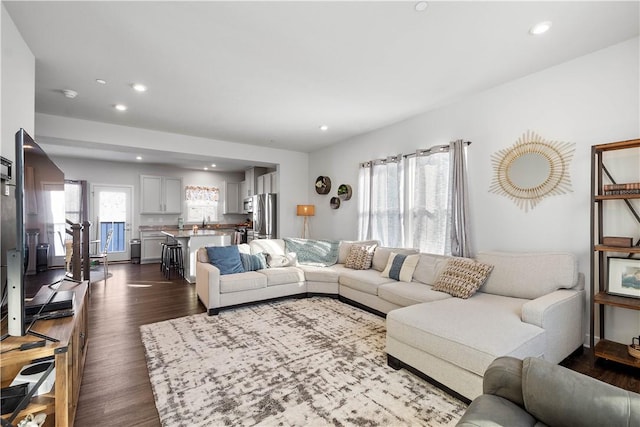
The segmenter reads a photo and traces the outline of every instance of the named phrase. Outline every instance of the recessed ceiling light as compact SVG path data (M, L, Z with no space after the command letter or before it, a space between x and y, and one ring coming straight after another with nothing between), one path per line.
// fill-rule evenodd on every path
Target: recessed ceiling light
M206 171L208 171L208 167L206 167L202 168Z
M62 91L65 97L71 99L75 98L78 94L76 91L68 89L66 89Z
M425 1L420 1L415 4L415 10L419 12L424 11L427 9L428 5L429 4Z
M326 125L322 125L318 128L322 131L326 131L328 130L328 126Z
M215 168L216 166L216 164L211 164L211 167Z
M131 85L134 90L138 92L145 92L147 89L148 88L144 85L140 83L135 83Z
M102 79L96 79L96 83L104 85L107 83L106 80Z
M552 25L552 21L545 21L536 24L530 28L529 33L532 35L540 35L545 33L550 29Z
M136 156L136 160L142 160L142 156Z
M126 111L128 107L126 105L122 104L118 104L114 105L114 108L119 111Z

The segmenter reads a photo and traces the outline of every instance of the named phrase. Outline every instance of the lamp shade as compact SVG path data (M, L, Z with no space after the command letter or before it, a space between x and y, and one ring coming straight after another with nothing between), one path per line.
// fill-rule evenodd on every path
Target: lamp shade
M313 205L297 205L297 216L314 216L315 212L315 206Z

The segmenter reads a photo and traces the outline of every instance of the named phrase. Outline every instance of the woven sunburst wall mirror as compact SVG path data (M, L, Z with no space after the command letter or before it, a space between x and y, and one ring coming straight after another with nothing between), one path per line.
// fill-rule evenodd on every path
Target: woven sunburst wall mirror
M575 148L574 143L547 140L532 131L526 131L513 146L494 153L491 158L494 169L493 179L489 191L509 198L526 212L536 206L543 198L567 193L572 191L569 167Z

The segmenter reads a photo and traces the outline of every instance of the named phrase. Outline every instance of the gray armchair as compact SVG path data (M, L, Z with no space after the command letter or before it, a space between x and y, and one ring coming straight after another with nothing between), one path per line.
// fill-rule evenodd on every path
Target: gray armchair
M483 379L483 395L475 398L457 425L464 427L481 426L551 426L555 427L564 426L640 426L640 394L624 390L538 358L526 358L522 360L510 357L497 358L488 368Z

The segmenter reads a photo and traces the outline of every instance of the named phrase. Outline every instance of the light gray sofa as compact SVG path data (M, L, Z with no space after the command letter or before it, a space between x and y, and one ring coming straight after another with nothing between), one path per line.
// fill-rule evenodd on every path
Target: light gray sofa
M381 275L391 253L417 254L413 249L376 247L371 268L367 270L353 270L344 266L350 247L358 242L342 241L339 248L338 263L329 267L298 265L225 275L208 262L205 248L199 251L196 272L196 288L198 296L210 314L216 314L222 309L257 301L290 296L327 295L387 317L387 350L389 365L395 368L412 368L450 391L470 401L482 393L482 374L495 358L507 355L523 358L529 356L541 357L556 363L582 346L585 298L583 277L578 272L575 256L567 253L514 253L486 252L478 254L477 260L494 266L489 278L476 294L467 299L453 297L447 293L433 290L432 285L451 257L421 253L411 282L400 282ZM286 256L284 239L253 240L249 245L239 245L240 251L251 253L263 252Z
M640 426L640 394L624 390L541 359L528 357L523 360L510 357L503 357L495 360L485 372L483 380L483 394L474 399L457 425L461 427L528 426L577 426L590 427L613 426Z

